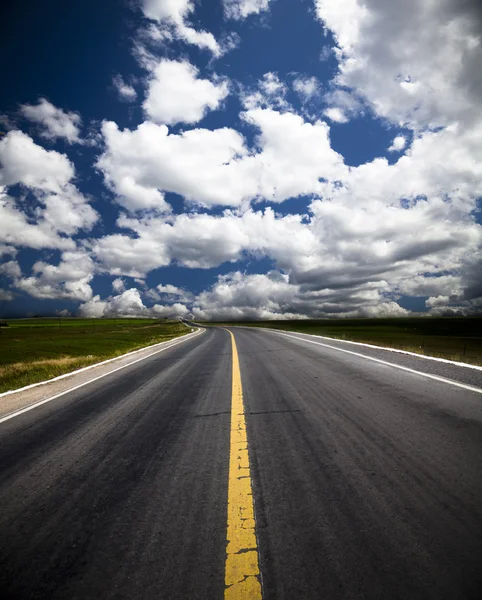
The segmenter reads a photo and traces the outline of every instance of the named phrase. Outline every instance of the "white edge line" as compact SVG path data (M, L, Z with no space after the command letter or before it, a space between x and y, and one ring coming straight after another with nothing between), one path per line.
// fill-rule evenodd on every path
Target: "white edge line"
M438 381L452 385L471 391L482 394L482 389L438 376L422 372L373 357L368 356L360 353L319 342L298 337L294 335L282 332L271 328L270 331L292 338L302 342L314 344L333 349L370 360L382 364L386 365L405 371Z
M50 379L32 384L16 389L0 393L0 398L9 395L29 390L39 386L45 385L86 371L94 368L138 353L158 346L162 344L170 343L172 341L177 339L173 337L173 340L169 340L150 345L109 359L66 373ZM193 335L193 332L179 337L188 338Z
M482 371L482 366L474 365L467 363L450 360L412 352L405 350L396 348L384 347L376 345L330 337L313 334L310 334L298 332L291 332L294 334L312 337L318 339L322 339L329 340L333 342L337 342L370 348L383 350L396 353L405 354L419 358L453 365ZM265 330L275 332L282 332L283 330L265 327L251 327L252 329L261 330ZM244 326L245 328L250 326Z
M183 336L173 343L155 351L148 355L135 360L89 380L63 391L48 398L34 403L12 413L0 418L0 424L17 416L69 393L109 375L155 355L156 354L171 348L189 339L193 338L189 335ZM91 366L99 366L114 359L110 359L103 363L99 363ZM203 332L203 329L199 329L193 336ZM72 375L81 371L81 370L67 374ZM55 380L53 379L42 383L49 383ZM127 353L124 357L133 353ZM165 344L170 342L160 342ZM16 392L22 390L14 390Z

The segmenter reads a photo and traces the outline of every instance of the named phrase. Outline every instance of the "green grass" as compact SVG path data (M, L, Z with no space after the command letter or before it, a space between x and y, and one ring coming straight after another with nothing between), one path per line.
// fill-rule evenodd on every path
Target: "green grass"
M306 320L242 322L222 323L226 325L235 325L276 328L281 330L305 333L396 348L424 354L478 365L482 365L482 317L413 317L411 318L349 319L325 320Z
M155 321L151 319L116 319L38 318L2 321L0 341L0 392L11 390L44 380L150 345L180 336L190 332L185 326L177 321Z

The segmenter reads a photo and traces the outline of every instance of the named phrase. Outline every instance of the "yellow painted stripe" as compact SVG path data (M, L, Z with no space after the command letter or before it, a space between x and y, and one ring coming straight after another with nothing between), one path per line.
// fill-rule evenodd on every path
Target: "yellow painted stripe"
M232 395L229 474L228 493L227 537L225 575L225 600L262 600L257 543L247 438L239 360L234 335L228 330L231 336L232 346Z

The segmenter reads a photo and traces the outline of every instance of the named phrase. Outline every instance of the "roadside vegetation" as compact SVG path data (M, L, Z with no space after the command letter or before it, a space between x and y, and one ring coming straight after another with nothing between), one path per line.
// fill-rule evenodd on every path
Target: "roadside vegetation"
M408 318L347 319L325 320L286 320L222 323L226 325L264 327L310 334L395 348L417 353L478 365L482 365L482 317L412 317Z
M151 319L122 319L36 318L1 321L0 330L0 393L49 379L98 362L147 346L171 339L188 333L189 329L178 321L155 321Z

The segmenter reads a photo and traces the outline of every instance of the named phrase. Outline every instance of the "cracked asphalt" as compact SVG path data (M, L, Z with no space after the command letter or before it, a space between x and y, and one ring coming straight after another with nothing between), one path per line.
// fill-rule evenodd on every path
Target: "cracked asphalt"
M244 399L260 565L264 599L427 598L481 598L482 586L482 395L348 354L265 331L233 328L238 350ZM202 335L0 424L0 597L8 599L70 599L113 598L220 599L224 597L231 400L231 342L226 330L210 328ZM425 371L428 361L410 358L410 368ZM463 382L464 374L456 368L443 376Z

